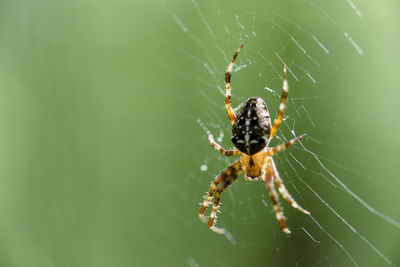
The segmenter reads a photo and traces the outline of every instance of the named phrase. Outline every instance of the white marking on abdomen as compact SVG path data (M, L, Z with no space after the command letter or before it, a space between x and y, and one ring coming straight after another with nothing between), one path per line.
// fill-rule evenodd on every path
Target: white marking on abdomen
M248 145L250 137L249 133L246 133L245 136L246 145Z

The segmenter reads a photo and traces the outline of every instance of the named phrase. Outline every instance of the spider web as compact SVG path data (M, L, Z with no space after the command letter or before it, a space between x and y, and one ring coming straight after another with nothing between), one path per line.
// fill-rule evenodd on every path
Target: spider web
M376 153L364 148L367 144L377 148L380 142L374 145L357 139L358 134L366 134L353 128L364 127L357 116L364 115L354 110L365 100L357 94L362 85L349 79L341 79L345 73L355 72L347 77L361 78L357 68L369 60L374 61L374 57L381 45L368 24L372 19L364 14L363 10L372 11L370 6L349 0L331 3L320 3L316 1L298 1L291 3L292 10L286 8L290 5L239 8L227 7L216 1L183 1L180 6L172 4L165 5L165 10L176 24L176 30L185 41L179 44L167 38L162 39L162 44L188 64L190 70L173 63L162 62L164 70L181 80L184 88L178 97L191 103L182 118L192 125L194 135L182 140L196 168L187 171L179 192L173 187L169 193L178 195L178 200L197 204L213 179L220 171L233 162L233 158L223 156L209 147L206 134L202 129L209 129L218 143L227 148L232 147L230 140L230 125L224 109L224 86L223 79L226 66L241 42L245 46L236 60L232 75L232 103L236 112L248 97L257 96L266 100L272 119L276 116L282 90L282 64L288 66L289 94L284 119L271 145L277 145L303 133L307 134L307 138L274 157L280 175L294 198L302 206L311 212L311 216L306 216L291 208L280 198L292 235L286 239L278 226L266 191L262 182L244 182L241 176L222 194L217 226L225 228L230 232L225 236L230 246L244 250L255 249L272 257L283 257L282 265L323 266L349 265L394 266L400 262L394 248L400 234L400 219L396 210L387 207L399 200L390 175L394 176L395 172L387 172L388 177L379 177L381 166L365 167L365 162L384 162L389 155L383 151ZM204 252L210 259L206 260L200 251L184 257L190 266L207 265L216 261L218 265L227 265L227 258L210 249ZM195 231L206 227L192 212L185 226ZM226 246L221 237L207 229L207 236Z

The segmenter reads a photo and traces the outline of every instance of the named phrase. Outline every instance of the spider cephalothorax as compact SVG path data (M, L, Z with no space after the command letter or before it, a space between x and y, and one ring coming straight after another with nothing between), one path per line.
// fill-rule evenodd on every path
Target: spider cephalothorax
M203 222L207 222L204 213L213 197L213 206L208 223L210 229L218 233L226 233L225 229L218 228L214 226L215 217L218 210L220 199L220 194L244 171L246 180L258 178L262 178L272 203L276 217L280 226L285 233L289 234L290 230L286 227L285 220L278 199L278 194L274 186L278 188L279 192L286 201L295 208L306 214L311 214L299 206L289 193L283 183L276 168L272 156L282 150L290 146L306 135L304 134L299 136L287 142L272 148L268 147L269 142L274 136L283 118L283 113L288 92L288 85L286 77L286 65L283 66L284 75L283 82L283 90L277 118L271 127L271 121L267 106L263 100L257 97L249 98L244 104L236 117L231 105L231 89L230 85L232 68L235 60L240 51L243 46L241 45L234 55L226 71L225 76L226 93L225 98L225 105L228 117L232 125L232 133L231 140L237 149L226 150L215 142L211 133L207 132L211 146L218 150L222 155L231 156L242 154L240 158L234 162L224 170L216 177L211 185L208 193L199 211L199 217Z

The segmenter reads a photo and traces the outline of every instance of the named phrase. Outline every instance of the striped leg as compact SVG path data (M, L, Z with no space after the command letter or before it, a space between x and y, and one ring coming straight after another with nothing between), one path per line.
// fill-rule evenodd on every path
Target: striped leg
M279 198L278 194L275 189L274 184L274 178L272 177L265 177L265 180L264 180L266 188L268 191L269 196L273 205L274 210L276 217L277 220L280 226L284 233L289 234L291 233L289 229L288 229L286 225L284 216L281 207L279 203Z
M243 46L244 45L241 45L234 55L230 64L229 64L225 73L225 85L226 89L225 104L226 110L229 118L233 126L235 119L235 115L233 110L231 106L231 85L230 87L231 79L231 73L234 63L235 60L240 51Z
M279 109L278 115L274 122L273 126L270 133L270 137L268 138L272 139L282 121L283 116L285 107L285 103L287 98L288 92L289 86L288 88L288 83L286 77L286 67L284 64L283 69L284 75L283 86L283 90L280 104Z
M273 172L274 179L276 187L277 187L279 192L282 196L291 206L305 214L308 215L311 213L304 209L293 199L293 198L287 190L282 181L277 170L273 159L272 158L268 158L268 164L270 164L270 168Z
M273 148L269 148L267 154L269 156L271 156L288 147L292 145L299 140L306 136L306 134L303 134L287 142L277 146Z
M224 182L218 185L214 198L214 201L212 210L208 224L211 230L212 230L217 233L221 234L225 234L226 230L226 229L222 228L218 228L214 226L214 221L219 208L220 196L221 193L231 184L232 184L239 175L243 170L241 169L235 169Z
M209 192L207 196L203 202L201 207L199 211L199 216L201 220L205 223L208 221L204 215L205 211L209 205L211 199L214 194L216 189L222 184L223 184L231 179L235 180L240 174L243 170L243 166L240 161L241 160L237 160L220 173L214 180L210 187ZM212 220L213 221L215 217L214 213ZM219 198L220 191L218 194L218 200ZM210 216L210 220L211 222L211 218Z
M222 154L227 156L231 156L240 154L240 151L236 149L228 150L226 150L219 145L219 144L215 142L212 134L209 131L207 132L209 141L211 146L215 148L217 150Z

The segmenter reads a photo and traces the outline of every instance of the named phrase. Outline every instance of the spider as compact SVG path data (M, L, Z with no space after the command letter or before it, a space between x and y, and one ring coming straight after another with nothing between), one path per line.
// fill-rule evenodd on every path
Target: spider
M286 65L283 66L283 91L280 103L278 115L271 128L271 121L268 109L263 99L256 97L248 98L236 116L231 106L231 73L235 60L243 46L242 44L237 50L226 70L225 75L225 85L226 89L225 100L225 106L228 117L232 125L232 131L231 140L236 148L229 150L222 148L219 144L215 142L211 133L207 131L209 141L211 146L227 157L241 154L241 157L221 172L213 181L199 211L199 217L205 224L207 220L204 214L213 196L214 197L212 210L208 222L209 228L215 232L221 234L226 234L226 230L222 228L217 228L214 224L215 218L219 208L220 194L243 172L245 172L244 179L249 182L260 177L263 181L272 203L276 218L283 232L290 235L290 230L286 227L285 218L278 200L278 194L275 188L275 185L282 196L291 206L305 214L309 215L310 213L299 205L288 192L281 179L277 170L272 156L282 150L292 145L305 136L305 133L287 142L274 147L268 147L269 143L274 136L278 128L282 121L286 101L288 93L288 83L286 77Z

